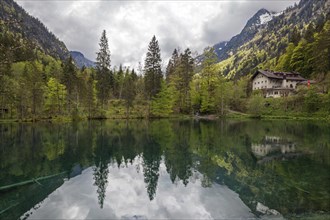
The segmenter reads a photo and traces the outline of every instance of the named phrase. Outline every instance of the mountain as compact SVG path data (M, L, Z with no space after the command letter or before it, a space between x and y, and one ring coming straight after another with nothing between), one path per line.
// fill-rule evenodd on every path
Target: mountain
M16 40L24 40L28 41L32 48L37 48L42 51L46 54L63 60L69 56L69 52L65 44L61 41L42 24L38 19L33 17L26 12L22 7L12 0L0 0L0 25L1 23L0 31L3 32L9 31L15 36Z
M217 66L220 71L229 78L234 78L252 73L258 68L263 67L273 67L266 64L272 62L278 62L278 58L285 52L287 47L294 37L294 35L304 36L307 31L307 27L311 25L315 27L315 31L325 23L329 18L330 4L330 0L321 0L317 1L309 0L301 0L298 4L294 5L279 13L271 12L265 9L261 9L253 16L249 19L241 32L237 35L233 37L224 45L219 42L220 47L213 45L217 54L219 62ZM197 62L202 58L198 58Z
M213 46L214 50L217 55L219 62L223 60L228 58L230 55L229 51L237 49L238 47L242 45L246 42L252 39L257 32L260 27L266 24L273 19L273 18L282 14L282 12L278 13L274 12L269 12L268 10L264 9L260 9L257 13L252 16L247 22L245 26L239 34L232 37L230 41L222 41L218 43ZM201 55L196 58L197 64L198 65L200 65L204 57L205 56Z
M228 41L222 41L218 43L213 46L214 50L218 57L220 57L222 54L227 45ZM204 55L202 54L198 56L195 59L197 66L200 66L202 63L204 59Z
M225 47L222 47L221 53L217 53L220 62L221 61L226 59L230 56L230 52L234 52L242 45L247 42L251 40L259 30L275 17L281 14L282 13L269 12L268 10L264 9L260 9L255 15L248 20L245 26L241 32L237 35L235 36L228 42L227 43Z
M82 68L83 66L88 67L93 67L95 66L95 62L92 61L84 57L84 56L81 52L75 51L70 51L70 53L76 64L79 68Z

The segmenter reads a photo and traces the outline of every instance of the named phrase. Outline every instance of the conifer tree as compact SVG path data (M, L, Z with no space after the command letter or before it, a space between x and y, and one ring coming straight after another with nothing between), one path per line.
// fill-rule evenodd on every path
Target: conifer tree
M126 111L126 116L128 119L130 109L133 105L133 102L135 98L136 94L136 82L135 80L137 79L133 69L131 73L130 74L129 69L127 69L125 75L123 82L123 86L122 97L125 101Z
M111 64L110 56L110 52L109 48L108 41L105 30L103 30L99 45L100 49L98 53L97 52L96 65L96 78L97 82L96 86L97 90L97 95L99 100L101 104L102 109L104 109L104 105L108 100L110 96L110 91L113 84L113 78L112 74L110 70Z
M217 76L217 72L214 67L214 65L217 61L217 57L212 46L211 48L207 48L204 52L205 58L203 61L202 66L203 68L201 73L202 77L201 86L201 112L207 113L212 112L214 111L216 106L215 99L216 84Z
M300 32L298 31L296 27L295 26L289 37L290 42L294 44L296 46L297 46L301 38Z
M313 46L313 55L314 57L312 61L317 72L318 73L325 74L330 71L330 21L327 21L324 26L322 31L317 35Z
M163 76L161 68L161 58L160 49L158 43L155 36L154 35L148 47L148 51L146 55L145 63L144 67L145 79L145 91L147 96L149 100L153 97L160 91L161 87L161 83Z
M67 90L67 102L68 112L71 113L71 110L73 103L77 104L77 98L78 94L77 87L77 70L74 63L73 58L70 56L66 61L64 64L63 71L62 84L64 84Z
M188 113L190 109L190 95L189 93L190 89L189 85L192 79L194 67L194 60L192 56L191 52L189 48L187 48L181 56L181 61L180 65L181 65L182 72L180 75L180 87L181 100L180 111L183 112Z
M166 81L168 84L175 71L179 63L179 59L178 50L176 49L175 48L172 54L172 56L169 61L166 69Z
M124 71L122 65L123 64L120 64L119 69L115 74L114 77L115 81L114 79L114 94L116 98L120 99L122 98L122 94L124 79Z

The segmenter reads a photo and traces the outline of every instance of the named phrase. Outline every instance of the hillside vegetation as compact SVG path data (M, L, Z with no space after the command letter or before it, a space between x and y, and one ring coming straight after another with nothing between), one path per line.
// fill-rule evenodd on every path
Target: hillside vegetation
M0 118L22 120L74 120L84 118L96 119L111 118L132 118L171 117L181 115L251 116L256 117L266 116L279 117L329 117L330 109L330 31L329 0L314 1L310 0L302 0L299 4L287 9L282 13L274 15L261 9L247 24L240 34L234 37L228 42L219 43L224 51L215 53L214 47L207 48L197 66L189 47L182 51L175 48L164 73L163 71L161 53L158 41L154 35L149 44L144 64L137 71L121 65L117 67L111 66L110 48L105 30L101 34L95 67L78 69L71 56L66 56L67 49L41 22L30 16L12 0L5 0L0 3L0 94ZM251 91L250 77L258 68L282 71L298 71L306 78L317 81L310 88L300 87L294 96L275 99L264 99L261 93ZM263 23L259 17L265 13L273 19Z
M55 58L59 58L63 60L67 58L69 54L69 52L64 43L57 38L54 34L50 32L46 26L36 18L32 17L21 7L17 3L12 0L2 0L0 3L0 15L1 33L5 32L9 32L17 38L27 40L32 44L33 48L36 49L41 50L48 55L50 55Z

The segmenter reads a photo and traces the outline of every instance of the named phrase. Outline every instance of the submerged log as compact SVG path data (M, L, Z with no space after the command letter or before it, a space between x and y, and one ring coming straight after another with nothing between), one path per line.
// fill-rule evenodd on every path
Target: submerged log
M64 172L56 174L43 177L35 178L30 180L24 181L17 183L4 186L2 186L0 187L0 191L5 190L6 190L16 187L26 185L32 183L36 183L40 185L42 185L39 181L51 178L57 176L61 175L66 173L67 172Z

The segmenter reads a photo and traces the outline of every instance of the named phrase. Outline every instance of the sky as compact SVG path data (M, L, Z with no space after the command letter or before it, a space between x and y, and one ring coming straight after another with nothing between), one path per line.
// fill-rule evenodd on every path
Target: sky
M143 161L141 157L133 159L133 164L121 165L120 168L115 164L109 165L109 171L105 188L103 209L99 209L97 189L95 183L94 168L90 167L82 171L82 174L65 181L63 185L58 188L39 204L37 209L33 208L28 212L31 219L122 219L126 220L133 219L220 219L251 219L256 217L240 198L238 194L228 188L227 186L214 183L209 187L202 187L203 175L194 169L186 187L178 177L173 184L163 160L159 166L159 177L156 179L157 183L157 188L154 199L150 202L147 190L144 175Z
M106 29L111 55L111 66L118 66L122 64L126 66L137 67L139 62L143 64L148 45L154 34L159 42L164 67L165 67L174 49L179 47L182 51L188 47L196 54L202 53L203 49L222 41L228 40L242 30L248 19L254 15L259 9L264 8L270 11L281 11L299 0L249 0L191 1L187 0L179 1L171 0L145 1L83 0L16 0L28 13L42 21L57 37L65 43L69 50L80 51L89 59L94 60L99 49L99 42L102 31Z

